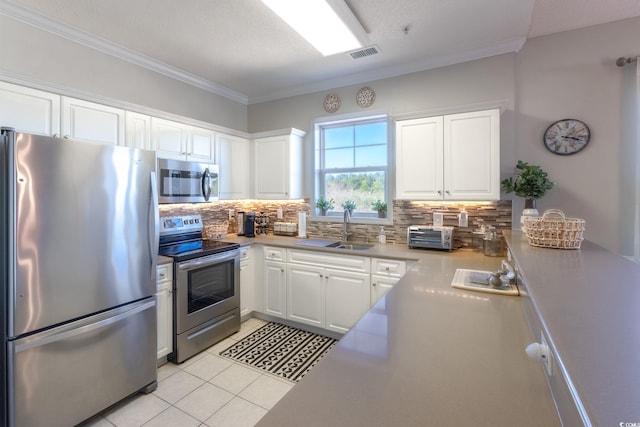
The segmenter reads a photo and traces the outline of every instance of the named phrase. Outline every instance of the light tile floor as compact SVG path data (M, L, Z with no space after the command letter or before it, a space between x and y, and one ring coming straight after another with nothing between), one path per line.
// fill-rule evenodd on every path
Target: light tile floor
M239 332L179 365L170 362L158 368L158 388L151 395L138 394L120 403L112 409L93 418L86 423L85 427L151 427L155 426L170 427L236 427L253 426L293 387L292 383L250 367L219 357L218 352L238 341L266 323L256 318L251 318L243 323Z

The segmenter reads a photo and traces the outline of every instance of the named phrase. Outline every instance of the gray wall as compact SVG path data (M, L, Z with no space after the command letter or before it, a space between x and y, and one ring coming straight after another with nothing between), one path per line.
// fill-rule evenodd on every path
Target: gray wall
M517 158L543 166L558 184L539 204L540 209L561 208L566 214L587 219L587 238L615 252L630 255L632 251L632 230L635 204L636 166L635 66L619 68L614 65L616 57L640 55L640 17L608 24L531 39L520 52L362 84L332 89L342 97L342 106L336 115L364 111L355 104L355 95L360 87L369 85L377 92L373 108L401 118L414 113L436 114L491 104L502 105L501 176L511 176ZM174 80L0 15L0 73L168 112L243 131L255 132L291 127L309 131L312 118L329 116L322 108L322 100L330 90L247 106ZM582 119L591 127L592 141L584 151L574 156L563 157L551 154L542 146L542 133L551 122L568 117ZM305 165L311 166L311 139L306 137ZM523 201L515 197L513 213L516 226ZM307 181L307 195L312 194Z
M636 201L635 193L636 155L635 128L638 124L635 115L635 65L618 68L614 61L621 56L640 55L640 19L630 19L609 24L532 39L528 41L516 58L516 141L516 157L535 164L543 165L557 185L540 201L539 209L560 208L569 216L584 218L586 222L586 237L615 252L628 255L632 254L634 208ZM568 157L551 154L542 144L542 136L549 124L562 118L575 118L587 122L592 134L591 142L582 152ZM514 215L522 209L521 200L514 200Z
M559 207L569 216L584 218L587 222L586 237L612 251L627 255L632 254L636 163L635 66L617 67L614 62L618 56L639 56L640 17L627 20L531 39L520 52L368 83L376 91L377 97L373 108L382 109L393 115L422 111L454 108L487 101L506 100L506 108L501 117L501 178L512 175L517 159L543 166L557 186L539 201L539 211ZM249 106L249 131L256 131L293 126L308 131L311 119L317 116L327 116L322 107L322 100L329 91L317 93ZM592 140L584 152L571 156L558 156L547 151L542 144L542 135L549 124L563 118L577 118L587 122L592 132ZM363 111L355 104L355 94L362 84L333 90L341 96L343 103L337 114ZM513 207L513 228L518 228L523 201L515 196Z
M247 131L247 109L246 105L161 75L138 66L4 16L0 14L0 51L2 55L0 63L0 74L23 78L47 85L134 104L199 120L242 131Z

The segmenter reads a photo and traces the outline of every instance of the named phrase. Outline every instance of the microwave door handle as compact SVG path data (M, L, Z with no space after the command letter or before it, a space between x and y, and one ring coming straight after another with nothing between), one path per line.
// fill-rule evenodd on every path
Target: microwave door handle
M206 168L202 176L202 180L201 184L202 188L202 194L204 198L205 201L208 201L210 197L211 193L211 176L208 168Z

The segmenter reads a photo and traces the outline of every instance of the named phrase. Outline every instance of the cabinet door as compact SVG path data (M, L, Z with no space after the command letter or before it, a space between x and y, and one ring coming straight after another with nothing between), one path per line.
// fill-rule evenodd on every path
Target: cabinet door
M153 117L151 120L152 136L152 147L156 150L158 158L164 158L182 160L186 159L186 138L184 125L179 123Z
M445 200L500 200L500 160L499 156L500 142L499 109L458 114L444 116L444 168Z
M254 157L255 183L255 197L259 199L288 199L289 173L288 137L281 137L273 137L256 139L254 146L255 153Z
M285 263L281 262L265 261L264 266L264 279L265 313L277 317L286 318L286 284Z
M151 150L151 117L147 115L127 111L125 114L126 127L125 138L127 147Z
M0 82L0 116L2 119L2 126L12 127L19 132L30 133L51 136L60 133L60 96L46 92L7 83Z
M254 266L249 253L249 248L241 250L240 273L240 302L241 316L249 315L254 309Z
M338 332L345 333L367 312L370 307L370 275L361 273L349 272L330 269L326 269L326 328Z
M325 287L324 268L304 265L287 264L287 302L288 306L287 314L287 318L291 320L323 328L325 327Z
M393 287L399 280L399 278L388 277L372 275L371 278L371 306L375 305L375 303Z
M158 342L157 353L157 358L159 359L169 354L173 351L172 322L172 291L170 286L157 292L156 296L157 300L157 338Z
M189 127L187 133L187 158L190 160L208 163L215 163L215 132L201 128Z
M124 110L106 106L72 98L62 97L62 135L69 138L83 141L114 145L125 145L125 114Z
M442 163L443 153L442 149L443 135L443 117L433 117L401 121L396 122L396 197L400 199L421 200L441 200L443 188L443 167Z
M157 280L158 280L156 297L157 305L157 358L160 359L169 354L173 351L173 328L172 273L173 263L157 265Z
M249 199L250 195L251 162L250 141L247 139L221 134L216 134L216 161L219 166L220 180L219 178L220 200Z

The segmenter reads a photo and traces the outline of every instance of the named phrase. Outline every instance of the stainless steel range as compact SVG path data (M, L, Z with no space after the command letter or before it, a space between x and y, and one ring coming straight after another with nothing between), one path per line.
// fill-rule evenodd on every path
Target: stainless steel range
M174 351L167 357L176 363L180 363L239 330L240 326L240 305L239 276L240 253L238 244L203 239L203 224L200 215L169 217L161 218L159 253L174 259L173 307L174 311Z

